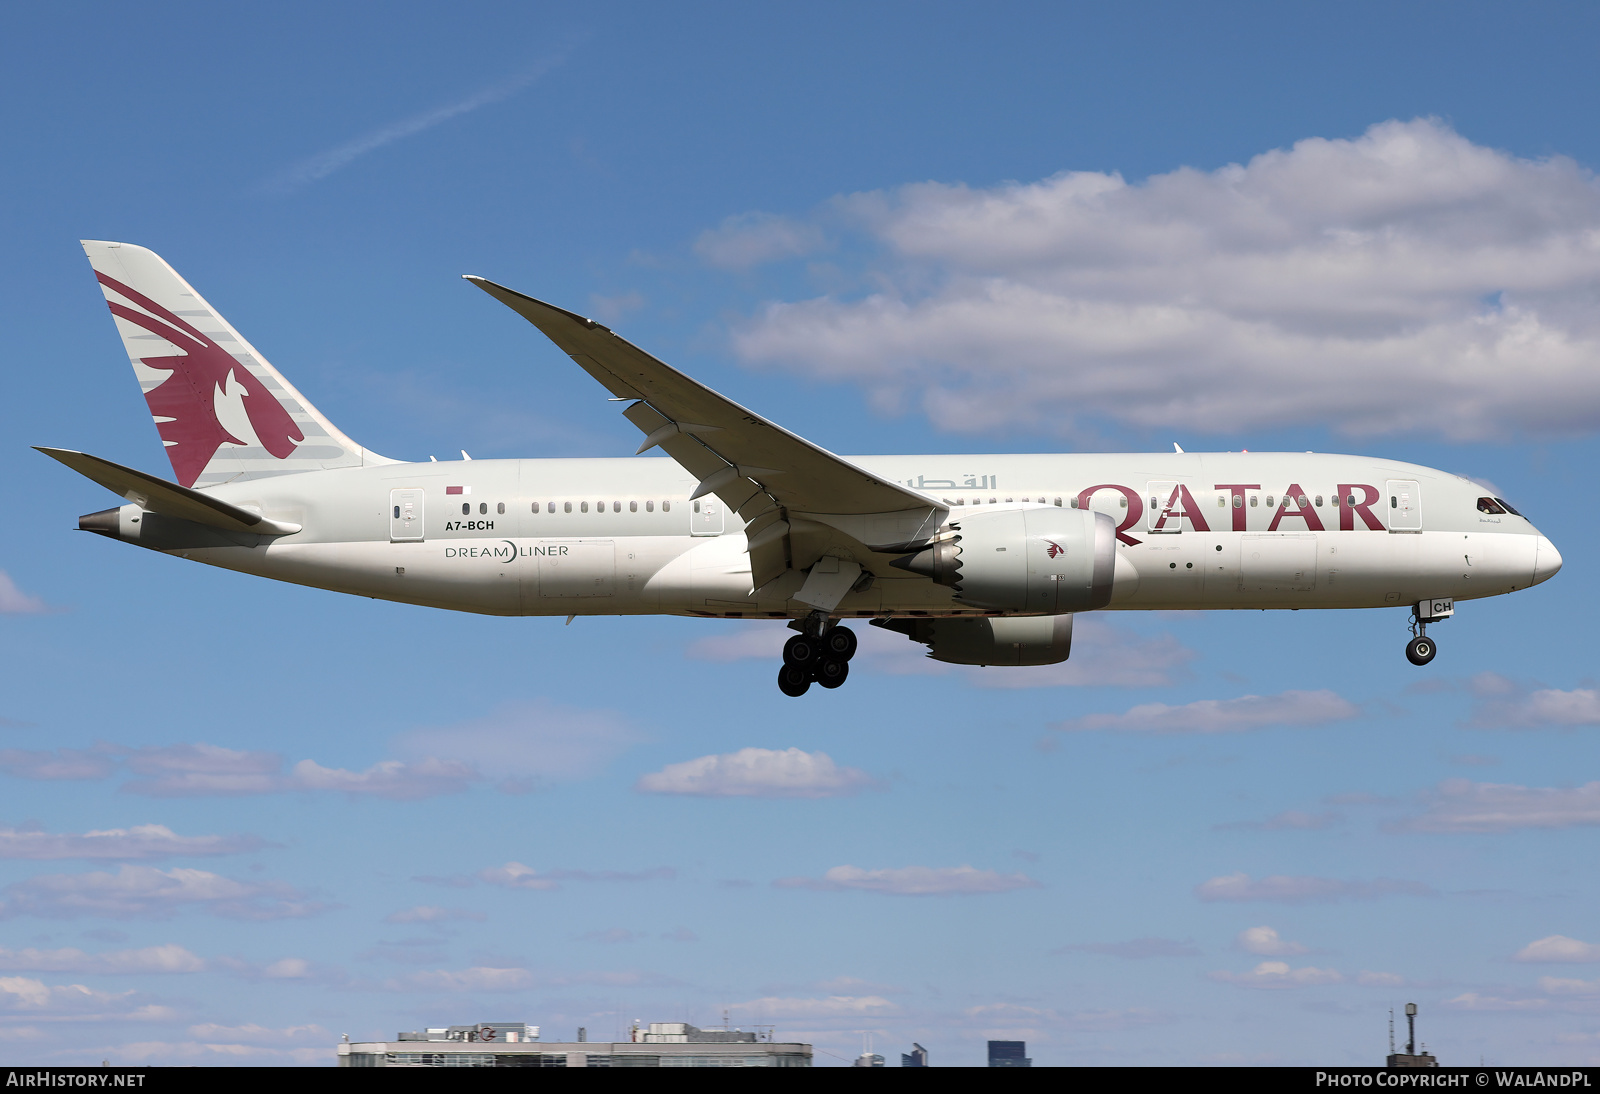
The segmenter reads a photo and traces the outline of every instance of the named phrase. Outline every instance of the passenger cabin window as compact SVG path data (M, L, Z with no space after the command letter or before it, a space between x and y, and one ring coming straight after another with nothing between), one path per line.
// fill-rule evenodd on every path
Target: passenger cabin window
M1227 503L1225 496L1220 495L1216 498L1218 507L1226 507Z
M646 512L654 512L654 505L653 500L647 500L645 504L646 506Z
M1250 507L1257 507L1258 503L1258 495L1250 495ZM1270 503L1270 497L1269 499L1269 505Z
M497 514L504 515L505 511L505 503L501 502L497 504Z
M589 510L589 504L586 500L580 503L580 511L583 513L587 513Z
M547 506L547 513L553 514L555 511L555 502L549 502Z
M663 500L662 507L662 512L670 512L670 500Z
M1314 498L1316 507L1322 507L1324 503L1322 495L1318 495Z
M1477 501L1476 506L1479 512L1494 515L1500 515L1505 513L1506 509L1495 499L1491 497L1480 497Z
M1062 497L1054 497L1053 503L1057 508L1062 506Z
M570 501L564 503L564 512L568 514L572 513L572 505Z
M479 503L479 511L480 515L486 515L488 510L487 503Z
M630 513L637 513L638 509L638 502L635 500L630 500L629 505L629 509Z
M470 503L463 503L462 508L462 515L470 515Z
M1274 506L1274 496L1268 495L1265 500L1266 506L1270 508Z
M620 501L614 501L613 504L613 513L621 513L621 505Z

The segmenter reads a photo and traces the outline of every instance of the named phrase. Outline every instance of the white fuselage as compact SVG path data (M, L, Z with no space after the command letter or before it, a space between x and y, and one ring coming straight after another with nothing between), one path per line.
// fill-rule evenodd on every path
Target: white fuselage
M376 598L496 615L682 614L729 617L802 617L809 609L792 599L804 576L792 571L755 591L740 519L712 495L691 503L695 480L670 459L634 458L435 462L309 472L223 484L207 492L304 530L275 538L179 528L130 505L121 510L121 538L204 563L285 581ZM1118 523L1119 541L1112 609L1348 608L1410 605L1429 598L1471 599L1511 592L1542 581L1561 566L1555 548L1524 517L1479 510L1489 490L1457 476L1414 465L1341 455L1268 453L856 457L851 461L949 505L951 523L975 511L1032 506L1084 507L1106 512ZM961 604L950 589L886 564L889 555L856 558L875 580L840 603L834 616L993 615Z

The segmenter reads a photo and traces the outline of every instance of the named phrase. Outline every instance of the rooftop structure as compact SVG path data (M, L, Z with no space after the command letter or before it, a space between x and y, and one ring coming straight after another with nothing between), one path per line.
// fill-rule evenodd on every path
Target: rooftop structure
M1408 1025L1408 1040L1405 1053L1396 1053L1394 1044L1393 1011L1390 1011L1390 1053L1385 1061L1389 1068L1438 1067L1437 1059L1427 1052L1425 1044L1418 1053L1415 1032L1415 1020L1418 1010L1416 1004L1407 1002L1405 1009Z

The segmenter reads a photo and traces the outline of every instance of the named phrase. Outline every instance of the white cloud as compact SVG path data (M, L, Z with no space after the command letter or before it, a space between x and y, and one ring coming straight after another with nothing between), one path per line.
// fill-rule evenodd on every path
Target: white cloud
M1247 973L1237 973L1222 971L1207 974L1213 980L1248 988L1280 989L1343 983L1345 978L1336 970L1311 967L1293 968L1286 962L1266 960Z
M12 577L0 570L0 614L35 614L47 611L47 605L39 598L23 593L15 584Z
M384 986L391 991L483 992L508 992L524 990L533 986L534 978L527 969L512 967L476 966L460 970L438 970L419 972L387 981Z
M489 868L479 872L478 878L484 882L506 888L541 890L554 890L560 887L559 882L534 870L519 862L508 862L503 867Z
M1444 1006L1454 1010L1488 1012L1534 1012L1550 1009L1551 1001L1545 998L1511 997L1484 995L1474 992L1469 992L1445 1001Z
M1540 989L1552 995L1594 996L1600 993L1600 980L1590 981L1571 978L1546 977L1539 977L1537 982Z
M19 1013L52 1012L73 1014L87 1011L118 1010L125 1008L133 992L111 993L95 991L83 985L49 985L39 980L22 977L0 977L0 1013Z
M361 772L326 768L308 759L296 764L292 772L292 785L297 789L336 791L352 796L371 796L394 800L415 800L465 791L469 785L482 778L474 769L458 761L427 758L414 763L392 760L382 761Z
M817 226L768 213L754 212L727 217L717 228L704 231L693 244L696 254L710 266L729 270L745 270L758 265L814 253L825 246L823 235Z
M208 1042L228 1042L270 1045L288 1042L304 1042L325 1045L332 1040L332 1035L322 1027L312 1024L275 1029L253 1024L230 1026L208 1023L189 1026L187 1033L199 1041Z
M1470 689L1477 698L1470 724L1482 728L1529 728L1552 726L1569 728L1600 725L1600 692L1592 688L1579 688L1570 690L1522 688L1491 674L1481 674L1472 681Z
M501 704L484 717L442 727L425 727L399 734L392 743L399 756L420 760L437 757L460 762L496 776L540 784L582 778L597 772L643 737L624 716L611 711L571 707L543 700Z
M1462 440L1536 430L1588 430L1600 421L1600 378L1590 366L1600 348L1591 301L1600 279L1600 187L1569 159L1524 160L1474 144L1435 119L1379 123L1354 140L1310 139L1211 171L1182 168L1131 185L1118 175L1067 171L1041 181L981 187L925 183L838 199L818 217L867 241L846 251L877 255L853 272L868 295L771 304L733 332L735 352L749 363L803 368L807 376L860 382L883 409L914 406L951 431L997 430L1022 425L1083 434L1105 420L1134 428L1225 434L1317 424L1348 434L1428 432Z
M868 870L848 865L829 868L821 878L785 878L774 883L780 887L836 891L857 890L912 896L996 893L1039 887L1039 883L1023 874L1004 874L994 871L976 869L968 865L953 868L913 866L895 869Z
M1091 714L1054 724L1061 730L1106 730L1168 734L1239 732L1277 726L1314 726L1355 717L1360 711L1351 703L1329 690L1291 691L1269 696L1249 695L1229 700L1200 700L1177 706L1158 703L1140 704L1121 714Z
M677 872L670 867L658 867L637 871L600 871L561 869L539 872L519 862L512 861L500 867L483 869L476 876L477 880L504 888L539 890L559 890L563 881L632 881L671 880ZM456 878L418 878L425 880L461 887ZM472 879L461 877L468 885Z
M88 749L27 750L19 749L0 749L0 771L15 777L44 780L89 780L107 777L115 770L118 762L115 746L97 745Z
M124 791L158 797L225 796L274 792L286 788L280 774L283 758L276 753L233 750L201 742L192 744L141 748L128 755L124 763L129 771L149 778L123 783Z
M78 949L41 950L32 948L13 950L0 947L0 968L13 971L50 972L77 974L116 974L189 973L203 971L207 965L202 959L180 945L169 943L163 945L90 954Z
M726 754L705 756L691 761L668 765L660 771L642 776L635 788L646 793L722 797L817 798L851 794L875 784L868 774L858 769L838 766L825 752L806 753L795 746L781 751L750 747Z
M1600 962L1600 945L1584 942L1561 935L1553 935L1535 941L1522 948L1514 955L1513 960L1531 963L1585 963Z
M1262 956L1290 956L1304 954L1309 952L1307 947L1300 943L1283 939L1275 929L1269 926L1258 926L1241 930L1234 940L1234 947L1245 952Z
M326 1065L330 1056L326 1044L297 1047L276 1047L271 1045L248 1043L251 1030L261 1027L231 1027L245 1032L243 1041L223 1042L167 1042L157 1041L135 1042L93 1048L87 1055L150 1064L226 1066L280 1064L303 1067ZM323 1034L321 1039L326 1043L327 1035Z
M832 995L825 997L765 997L736 1004L735 1009L742 1013L753 1013L759 1017L810 1018L853 1018L895 1014L901 1010L896 1004L878 995Z
M1506 784L1479 783L1459 779L1443 781L1424 798L1428 806L1424 813L1394 825L1395 830L1449 833L1485 833L1534 828L1562 828L1600 824L1600 781L1573 788L1545 788Z
M307 900L302 893L280 882L246 883L205 871L183 868L160 870L150 866L124 865L115 874L104 872L37 876L5 887L6 900L0 904L0 917L23 915L70 919L84 914L114 918L169 918L185 906L198 906L226 919L265 920L306 916L325 910L327 905Z
M253 836L180 836L163 825L149 824L123 829L92 830L81 834L51 833L30 829L0 829L0 859L89 859L134 860L180 856L204 856L250 852L265 846L265 841Z
M385 922L396 924L432 924L465 920L482 922L486 920L486 914L480 911L464 910L422 905L395 912L385 917Z
M1381 878L1368 882L1342 880L1309 876L1293 876L1277 875L1255 879L1244 872L1211 878L1195 888L1195 896L1205 901L1303 903L1336 902L1349 899L1371 899L1392 895L1434 895L1431 888L1418 882Z

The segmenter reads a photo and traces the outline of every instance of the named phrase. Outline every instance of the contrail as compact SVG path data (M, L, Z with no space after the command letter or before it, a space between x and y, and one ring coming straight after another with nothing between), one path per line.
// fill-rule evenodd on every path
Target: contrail
M458 101L426 111L378 129L295 164L260 184L257 191L264 194L286 195L327 177L364 155L389 144L425 131L451 119L503 100L519 92L561 64L576 43L569 43L517 74Z

